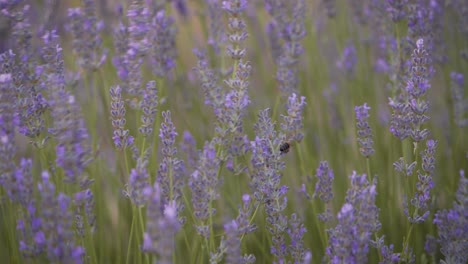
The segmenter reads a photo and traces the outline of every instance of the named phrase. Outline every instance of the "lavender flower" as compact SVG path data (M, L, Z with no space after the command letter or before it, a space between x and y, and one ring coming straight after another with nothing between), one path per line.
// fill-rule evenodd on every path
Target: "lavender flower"
M360 151L363 156L367 158L374 153L373 145L372 132L368 122L369 114L370 107L367 106L367 102L361 106L355 106L357 132L359 145L360 145Z
M175 201L171 201L166 204L162 204L161 192L157 183L156 182L153 188L149 187L145 189L146 196L148 197L147 222L147 228L144 237L142 248L143 251L158 255L158 263L163 263L165 264L172 263L173 255L175 252L175 236L180 228L180 224L177 219L177 207Z
M351 187L348 191L346 197L346 202L341 209L337 216L338 223L336 227L328 231L330 236L329 245L326 250L328 256L330 257L331 263L366 263L372 234L380 228L380 224L378 220L378 214L379 210L375 204L376 191L376 187L375 183L369 184L366 179L366 175L357 175L355 171L351 176Z
M126 189L124 192L125 195L130 198L132 202L135 206L139 207L144 205L146 201L146 197L144 191L149 185L148 174L146 167L147 163L146 159L138 159L136 168L132 169L130 175L128 184L126 184Z
M466 238L468 235L468 190L468 179L466 178L463 169L460 172L460 177L459 186L456 195L456 200L453 204L452 208L448 210L447 209L439 210L435 215L433 223L437 225L439 235L438 240L441 247L441 251L445 258L445 263L466 263L468 260L468 253L466 249L468 245Z
M301 0L290 1L289 4L285 2L268 0L269 1L265 1L265 8L273 18L283 42L281 54L276 60L277 66L278 66L276 76L279 88L283 95L288 95L297 91L298 81L297 72L298 74L297 64L299 57L304 51L304 49L300 43L300 40L303 39L306 34L304 22L305 20L305 2ZM270 38L275 38L277 37L271 34ZM270 33L275 34L274 30Z
M282 53L282 49L281 36L279 32L277 24L273 22L271 22L267 24L266 31L267 35L268 35L272 57L275 62L278 61Z
M218 172L220 164L220 160L216 157L216 153L213 142L210 143L206 142L203 151L201 155L197 169L192 174L190 178L189 183L192 193L192 206L193 204L194 216L201 222L197 226L197 232L205 238L209 238L210 234L209 228L206 224L206 220L217 211L211 207L211 203L219 198L219 194L218 190L220 183Z
M255 263L255 256L251 254L242 256L241 253L241 240L243 236L256 230L255 225L249 223L252 212L250 197L247 193L242 196L243 203L243 207L239 207L239 214L237 218L229 222L224 225L224 229L226 233L226 239L221 242L218 253L211 256L211 259L222 256L222 253L226 251L226 263Z
M432 179L435 167L435 160L434 156L435 152L435 149L437 145L437 141L432 140L428 140L426 143L427 147L425 151L421 152L422 162L422 170L417 170L418 181L416 184L416 191L413 198L411 200L411 204L415 209L413 215L411 215L406 201L404 211L408 218L410 222L415 223L421 223L425 221L429 215L429 203L431 199L430 194L430 190L434 187L434 183ZM412 170L407 172L411 172L412 176Z
M464 84L464 78L463 74L455 72L450 73L451 81L451 90L453 105L454 118L455 122L458 127L463 127L468 126L468 118L465 117L468 110L468 98L465 98L463 86Z
M164 204L175 200L178 218L180 216L181 212L184 208L184 205L182 201L182 192L185 182L183 177L184 167L184 162L177 157L177 149L175 146L175 138L177 135L176 131L171 119L171 113L168 111L162 113L164 120L161 126L159 135L162 146L161 153L162 151L163 158L160 164L157 174L157 181L161 187ZM180 218L181 222L183 222L184 218Z
M128 86L123 90L132 95L139 95L143 92L142 85L142 74L141 70L144 60L143 60L148 54L151 44L149 37L150 11L145 5L144 0L133 0L130 5L127 12L128 26L126 31L128 35L126 52L122 59L121 63L128 72L127 78ZM123 36L120 38L124 38L126 32L122 31ZM122 49L126 46L122 43Z
M224 103L224 93L222 87L218 83L218 75L213 69L209 68L208 59L204 51L193 50L198 59L196 70L198 77L201 83L202 89L205 96L205 104L213 107L214 112L218 120L222 117L223 113L222 106Z
M66 181L71 182L76 182L82 175L85 168L91 161L91 148L88 141L89 135L82 116L80 107L74 96L65 90L64 62L62 56L62 50L58 42L58 38L53 32L46 33L46 37L42 40L45 41L44 54L50 54L50 66L55 70L47 75L45 82L48 86L50 94L51 113L54 120L54 128L49 130L57 139L58 143L56 147L56 164L64 170Z
M224 225L224 229L226 233L227 238L226 241L226 263L234 264L237 263L243 263L243 259L241 253L241 243L240 239L238 235L238 226L236 221L232 219L232 221Z
M208 45L212 46L213 50L218 55L221 49L220 46L224 45L226 40L226 36L224 31L222 17L222 13L218 11L221 9L221 0L206 0L207 10L208 14L207 15L209 19L209 30Z
M17 60L15 64L13 61L14 57L11 51L8 57L11 59L12 66L9 71L4 73L11 73L16 87L17 101L16 101L20 124L19 125L19 132L31 138L36 138L45 128L43 115L48 106L46 101L42 95L40 85L38 85L41 73L36 70L37 61L32 44L32 27L28 18L29 5L24 5L20 10L12 13L13 21L13 27L12 32Z
M407 4L408 0L388 0L390 1L386 1L386 10L389 14L391 18L391 19L394 23L398 23L401 20L405 18L407 14L406 13L404 8Z
M150 136L153 132L154 121L157 110L158 99L157 94L156 83L157 82L153 81L148 82L144 91L142 100L140 102L140 108L143 112L141 119L142 123L139 129L140 133L146 137Z
M393 110L392 119L390 125L390 131L401 140L409 136L415 141L419 142L425 139L429 132L427 129L423 129L422 126L429 118L426 114L429 108L428 102L425 100L424 95L430 87L429 79L430 71L428 68L429 59L428 52L425 50L423 38L417 41L417 48L413 51L410 71L411 75L406 84L405 91L406 94L402 94L398 97L390 100L389 104Z
M281 155L279 151L279 147L284 141L284 135L278 135L274 128L274 125L269 116L269 108L259 112L258 122L255 125L255 130L256 138L251 143L252 156L251 161L253 168L251 185L254 190L254 195L257 201L261 201L264 204L267 217L266 219L269 226L269 230L272 236L272 241L271 252L280 263L287 255L287 250L285 234L287 227L288 219L282 213L286 207L287 199L286 194L288 187L280 185L281 172L284 168L284 162L281 161Z
M129 130L125 128L126 121L125 117L126 111L124 102L122 99L121 90L120 86L114 86L110 88L111 102L111 111L112 125L114 129L112 138L116 147L119 149L124 149L134 144L134 138L129 134Z
M115 54L112 61L117 70L117 74L120 80L125 84L124 91L126 91L129 85L128 82L129 71L130 71L127 58L126 59L127 52L129 49L129 36L128 27L122 23L122 20L114 31L113 35L114 39Z
M14 157L16 152L16 145L14 139L15 118L14 105L15 101L14 90L12 81L12 77L10 73L1 73L0 76L0 183L8 192L12 192L16 188L13 174L15 169ZM6 64L3 59L8 55L4 53L0 55L1 68L2 72L4 71ZM9 199L12 199L11 195Z
M290 226L287 230L289 236L291 240L291 244L289 248L291 256L295 263L304 263L306 253L304 249L303 241L303 237L306 231L306 229L300 219L296 214L292 214L289 220L289 224Z
M94 200L94 196L91 190L92 189L88 189L75 193L73 203L74 201L76 213L75 211L76 224L79 233L82 237L84 234L84 229L83 231L84 224L82 219L82 215L86 215L87 223L89 226L92 233L94 232L96 227L95 224L96 217L94 211L94 207L95 205ZM81 225L81 229L79 228Z
M336 9L335 4L336 6L336 1L334 0L323 0L321 1L323 5L324 6L325 6L327 16L330 18L334 18L336 14Z
M186 167L185 165L185 175L191 175L191 174L196 168L199 158L199 153L197 150L196 146L196 142L194 138L190 132L186 130L183 134L183 138L182 142L180 142L179 146L181 151L184 155Z
M353 76L355 72L355 68L358 60L357 53L356 49L352 43L348 43L346 47L343 50L341 58L338 60L336 64L338 68L339 69L343 70L347 75L348 76Z
M14 176L15 178L15 194L12 196L11 189L7 190L12 200L21 204L24 210L18 210L19 214L17 225L17 229L19 233L20 243L20 250L24 257L35 257L44 251L44 234L41 229L41 223L42 221L39 216L37 210L37 202L33 198L34 185L33 180L33 176L31 171L32 165L32 160L28 159L22 159L19 167L16 171Z
M96 70L105 62L107 55L107 51L102 49L102 40L100 36L100 32L103 27L103 21L97 21L95 6L95 2L91 0L83 0L84 8L72 8L68 9L68 15L71 22L69 28L73 36L73 49L78 58L78 66L91 70Z
M332 191L334 176L333 170L329 168L327 161L322 161L316 171L316 176L318 180L315 187L315 191L313 196L314 198L318 196L322 202L326 204L326 211L318 215L319 219L324 222L329 222L332 218L329 202L333 199L333 191Z
M289 97L286 105L287 113L289 115L282 115L283 121L281 124L281 128L287 136L288 140L299 142L303 139L304 136L302 131L303 127L303 117L302 113L306 104L304 96L299 97L293 92Z
M48 221L42 221L42 228L44 236L39 236L36 238L42 238L42 241L35 241L38 243L45 243L47 248L47 257L51 262L72 263L82 263L84 254L85 254L84 248L77 246L74 241L74 236L72 228L72 214L69 209L71 200L69 197L62 193L55 195L55 187L49 180L49 173L45 170L42 174L42 182L38 184L38 189L42 198L41 203L41 218Z
M177 56L177 52L175 42L176 29L173 17L167 16L165 10L161 9L156 11L156 13L152 20L149 38L152 44L151 53L151 59L153 72L156 76L163 77L167 77L169 73L175 66L175 57Z

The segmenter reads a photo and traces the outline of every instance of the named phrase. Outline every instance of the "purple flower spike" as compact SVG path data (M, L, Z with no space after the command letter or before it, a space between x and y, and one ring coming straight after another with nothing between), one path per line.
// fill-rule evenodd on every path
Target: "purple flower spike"
M357 132L358 142L360 146L360 151L363 156L367 158L367 157L371 156L374 152L373 146L372 131L370 127L368 122L369 116L368 112L371 108L367 106L367 102L364 105L355 107Z
M459 186L456 195L456 202L453 203L453 207L447 211L447 209L439 210L435 215L433 222L437 227L439 236L438 241L441 247L441 251L445 258L445 263L466 263L468 259L467 243L468 231L468 180L465 176L463 169L460 172L460 177Z

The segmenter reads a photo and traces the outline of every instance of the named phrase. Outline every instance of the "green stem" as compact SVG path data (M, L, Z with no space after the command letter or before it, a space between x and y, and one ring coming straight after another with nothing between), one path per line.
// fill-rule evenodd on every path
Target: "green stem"
M129 240L127 248L127 253L126 264L129 264L130 258L130 254L132 246L133 236L135 222L136 212L136 207L132 205L133 209L133 213L131 226Z

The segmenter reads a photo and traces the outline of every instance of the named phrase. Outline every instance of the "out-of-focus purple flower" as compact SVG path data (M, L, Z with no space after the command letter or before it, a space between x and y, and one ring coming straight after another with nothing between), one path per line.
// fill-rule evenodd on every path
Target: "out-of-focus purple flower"
M30 203L27 207L25 212L22 218L18 219L17 226L18 233L20 241L19 242L19 249L24 257L36 257L40 254L44 252L46 241L45 235L42 230L42 219L38 215L36 208L36 204Z
M184 155L185 159L185 165L186 163L185 170L185 175L191 175L191 174L196 168L199 158L199 153L197 150L196 142L195 139L190 132L186 130L183 134L183 138L179 145L182 155Z
M205 0L207 7L206 9L208 13L207 15L209 19L209 28L208 45L212 46L213 49L216 54L219 55L222 46L224 46L226 41L226 37L223 25L223 21L222 12L218 12L221 8L221 4L222 0Z
M203 90L205 97L205 104L213 107L214 112L218 120L222 115L222 106L224 103L224 93L221 86L217 83L219 78L215 71L209 67L208 63L208 59L204 51L194 50L194 52L198 59L197 65L195 68Z
M125 117L126 111L124 102L122 99L121 89L120 86L114 86L110 88L111 104L111 119L112 125L114 129L112 138L115 145L118 149L124 149L134 144L134 138L129 134L129 130L125 128L126 121Z
M12 51L2 59L10 59L12 66L9 71L3 73L11 73L17 96L16 107L19 118L19 132L24 135L31 138L36 138L45 128L45 124L43 115L48 106L46 101L41 92L44 88L40 83L41 73L35 70L38 63L32 41L33 36L32 27L29 21L29 5L25 5L11 14L12 18L12 27L13 45L15 49L16 57L16 62L14 62L15 57Z
M281 53L275 60L277 67L276 78L278 82L278 88L285 97L293 93L297 93L298 87L298 70L297 65L300 57L303 53L304 49L300 42L306 34L305 26L304 22L306 9L304 0L297 0L288 2L267 0L265 3L265 8L272 17L273 19L273 23L277 29L270 31L270 39L277 40L277 31L282 40Z
M180 224L178 220L177 206L174 200L166 204L162 203L163 199L161 196L161 191L157 183L152 187L147 187L145 191L148 201L146 230L143 236L143 242L142 249L143 251L158 255L158 263L168 264L172 262L176 244L175 239L176 234L180 228Z
M7 54L0 54L0 69L2 73L0 73L0 183L8 192L12 192L16 189L14 175L15 166L14 159L17 147L16 146L14 138L15 126L15 99L13 81L12 77L10 73L3 73L7 64L3 59Z
M441 247L441 251L445 258L445 263L466 263L468 260L468 251L466 250L468 245L466 238L468 237L468 179L466 178L463 169L460 172L460 180L458 184L459 186L456 195L456 200L453 204L452 208L448 210L447 209L439 210L435 215L433 222L438 227L438 241Z
M275 22L271 22L269 23L268 23L266 28L266 32L268 36L273 60L276 62L280 57L282 53L282 49L281 36L279 30L278 32L278 27Z
M151 136L153 132L154 120L157 112L158 98L157 94L156 81L151 81L147 83L146 88L143 93L143 97L140 103L140 108L143 113L141 117L141 125L139 129L140 133L146 137Z
M84 69L95 70L99 68L105 61L107 57L107 50L103 50L100 32L103 28L103 27L99 25L103 23L99 21L98 22L95 7L95 1L89 0L83 0L83 7L68 9L68 16L71 22L68 26L73 36L73 49L78 59L77 64Z
M58 142L56 149L56 160L57 166L61 167L64 171L67 182L75 182L80 179L86 166L91 162L91 150L88 133L81 111L79 104L73 95L65 89L64 63L63 61L62 50L59 44L58 36L53 32L46 32L46 36L43 40L45 45L43 49L44 54L51 54L47 57L52 61L48 61L51 72L47 74L44 83L47 84L50 96L51 114L54 120L54 127L48 131L55 136Z
M392 243L390 246L383 245L385 246L381 247L380 252L382 256L382 261L379 262L379 264L388 264L399 263L400 259L400 254L398 253L394 253L394 247Z
M33 176L31 171L32 165L32 160L28 159L22 159L19 168L17 168L14 175L16 188L14 189L15 193L13 194L11 189L7 189L7 191L13 201L17 202L22 205L23 209L19 215L17 226L17 229L19 233L20 245L20 250L24 257L34 257L43 252L45 244L44 234L41 229L41 223L42 221L38 215L37 208L37 202L33 198L34 185L33 180Z
M323 203L325 203L326 208L324 212L319 213L318 217L321 221L326 222L330 222L333 217L331 213L330 202L333 198L333 192L332 188L333 186L334 174L332 169L328 165L328 161L322 161L316 171L317 182L315 187L315 191L313 196L314 198L318 196Z
M94 201L94 196L91 190L92 189L88 189L75 193L73 202L74 202L76 212L75 217L75 221L78 232L82 237L84 234L84 229L79 230L78 228L79 226L84 227L84 222L82 219L82 215L86 215L87 223L90 227L91 232L94 232L96 227L95 224L96 217L94 211L95 202ZM84 210L84 213L81 212Z
M216 151L213 142L210 143L206 142L198 164L197 169L192 174L189 181L189 185L192 191L192 203L195 217L199 220L201 224L197 225L197 232L205 238L209 238L210 234L209 228L206 222L210 215L215 214L216 210L210 207L211 203L219 198L219 189L220 181L218 173L220 162L216 155Z
M146 167L147 163L148 162L142 159L138 159L136 168L132 169L129 177L129 181L126 185L126 189L124 192L125 195L130 198L130 199L135 206L139 207L144 205L146 201L146 197L144 191L149 185L148 173Z
M330 18L334 18L336 14L336 0L323 0L321 1L323 5L324 6L325 6L327 16Z
M463 127L468 126L468 117L466 117L468 110L468 98L465 98L464 90L463 85L464 87L464 77L462 73L453 72L450 74L451 80L451 91L453 103L454 120L458 127Z
M173 5L180 15L185 18L188 16L189 16L189 11L186 0L174 0L172 1Z
M226 263L234 264L237 263L243 263L243 259L241 253L241 243L238 232L238 225L236 221L232 219L232 221L224 225L224 229L226 233Z
M358 142L360 146L360 151L363 156L367 158L371 156L374 152L373 146L372 131L368 123L369 115L368 111L371 109L366 103L362 105L355 107L356 119L356 123Z
M330 236L329 245L326 250L328 256L330 257L331 263L367 263L367 255L371 241L371 237L380 227L380 223L378 219L379 208L375 205L376 191L376 187L375 182L369 185L365 174L359 176L354 171L351 177L351 187L348 191L346 197L346 202L341 209L337 216L338 223L336 227L328 231Z
M408 0L387 0L386 3L386 10L390 16L392 21L395 23L397 23L401 20L405 18L407 14L406 15L405 7L407 4Z
M157 11L151 22L151 29L149 34L149 38L151 43L151 53L150 58L154 75L161 77L168 77L171 70L175 67L177 52L175 42L176 29L173 17L167 15L164 9Z
M286 135L288 140L299 142L303 139L303 131L302 133L303 125L303 111L306 104L304 95L299 97L294 93L293 93L288 97L288 101L286 105L287 115L282 115L283 121L281 124L281 128Z
M182 190L185 184L184 177L184 162L177 157L177 149L175 144L175 140L177 133L171 119L171 113L168 111L162 113L164 120L161 124L160 132L159 135L162 146L161 151L163 157L157 173L157 179L162 191L162 198L165 204L171 201L175 201L178 217L181 217L180 214L184 208L184 204L182 201ZM181 218L179 220L183 223L185 219Z
M42 228L45 238L48 259L52 262L69 263L82 263L85 252L83 248L76 245L74 239L72 214L70 210L70 205L71 199L63 193L55 194L55 187L49 180L50 177L48 172L44 171L42 174L42 182L38 184L38 190L41 196L41 208Z
M121 21L114 31L114 41L115 53L112 61L117 70L117 74L121 81L128 84L129 67L128 62L126 59L126 55L129 48L129 44L128 42L129 38L129 34L127 26L126 27ZM126 90L127 86L123 89Z
M342 70L349 76L353 76L354 74L356 65L358 61L357 53L356 49L352 43L348 43L348 44L343 50L341 57L337 62L336 64L338 68Z

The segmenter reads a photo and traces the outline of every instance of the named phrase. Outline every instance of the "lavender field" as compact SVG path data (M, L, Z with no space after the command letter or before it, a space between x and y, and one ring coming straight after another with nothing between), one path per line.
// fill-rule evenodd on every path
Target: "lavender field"
M468 2L464 0L129 0L89 0L57 1L0 0L0 263L146 263L427 263L468 264L468 133L468 27Z

